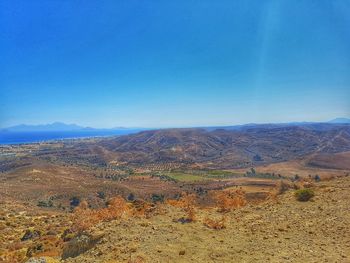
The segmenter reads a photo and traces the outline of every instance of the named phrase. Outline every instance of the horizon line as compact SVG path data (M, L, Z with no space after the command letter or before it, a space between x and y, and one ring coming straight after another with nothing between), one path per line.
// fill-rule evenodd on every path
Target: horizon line
M158 126L125 126L121 125L115 126L109 128L105 127L98 128L90 126L85 126L75 123L68 123L60 121L56 121L47 123L33 124L21 123L10 126L4 127L0 127L1 130L9 129L20 126L33 126L31 127L40 126L48 126L56 124L60 124L68 126L76 126L83 129L90 129L101 130L105 129L109 130L118 129L160 129L183 128L200 128L219 127L242 126L247 125L282 124L305 123L328 123L340 119L346 119L350 121L350 116L348 117L337 117L329 120L321 121L300 121L278 122L250 122L233 124L216 124L194 125L190 125Z

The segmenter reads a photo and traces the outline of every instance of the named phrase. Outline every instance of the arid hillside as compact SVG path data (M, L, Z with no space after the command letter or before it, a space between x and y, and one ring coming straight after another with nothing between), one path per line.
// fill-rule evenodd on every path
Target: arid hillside
M274 127L256 126L241 130L219 129L215 130L197 129L175 129L148 131L141 132L137 134L102 140L97 144L109 152L112 157L119 162L125 162L133 165L172 162L177 163L198 164L214 168L238 168L285 161L316 153L336 153L350 150L350 125L334 125L322 124L318 126L296 126Z
M233 203L220 202L217 206L202 208L195 205L190 198L149 206L141 202L128 203L115 201L115 205L99 210L91 210L83 206L72 214L55 211L35 210L12 203L3 203L0 215L0 262L49 262L53 263L108 262L112 263L121 262L133 263L158 262L308 262L312 263L327 262L350 262L350 234L349 230L350 218L348 211L350 204L349 194L350 184L350 176L327 181L319 182L308 186L314 194L310 201L302 202L296 199L296 190L290 189L279 195L258 203L237 202ZM83 232L73 232L83 228Z
M0 262L19 263L45 262L36 258L47 258L46 262L227 262L349 262L349 226L350 125L318 125L286 126L276 125L251 126L238 129L171 129L148 131L126 136L67 140L17 145L0 146Z
M311 262L350 262L350 233L349 229L350 219L350 214L347 209L350 205L349 191L350 187L350 177L320 183L314 188L315 196L311 202L300 202L295 199L294 191L289 191L278 197L277 201L244 207L225 214L225 228L220 230L212 229L205 225L206 218L220 220L223 216L215 209L197 210L197 222L184 224L172 222L182 216L182 212L170 207L166 214L146 220L130 219L126 221L119 221L97 226L91 230L104 235L100 242L90 251L66 262L138 262Z

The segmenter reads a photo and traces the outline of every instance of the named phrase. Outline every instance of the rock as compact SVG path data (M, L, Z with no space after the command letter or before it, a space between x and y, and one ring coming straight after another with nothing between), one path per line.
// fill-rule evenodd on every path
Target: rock
M182 217L176 221L183 224L187 223L191 223L193 221L191 219Z
M74 238L68 242L65 246L63 250L62 259L66 259L70 257L75 257L81 254L94 247L99 240L104 236L104 234L99 232L100 233L92 234L82 234Z
M38 237L40 237L41 233L40 231L36 230L27 229L25 233L21 239L21 241L24 241Z
M27 258L28 257L32 257L34 254L43 250L43 244L41 243L36 243L38 244L34 244L29 247L26 253Z
M25 262L28 263L59 263L59 260L49 257L40 257L36 258L31 258L27 261Z
M181 250L179 253L179 255L185 255L185 250Z
M44 258L31 258L27 261L25 262L27 263L47 263L46 259Z
M57 235L57 232L53 231L54 230L50 230L45 234L48 235Z

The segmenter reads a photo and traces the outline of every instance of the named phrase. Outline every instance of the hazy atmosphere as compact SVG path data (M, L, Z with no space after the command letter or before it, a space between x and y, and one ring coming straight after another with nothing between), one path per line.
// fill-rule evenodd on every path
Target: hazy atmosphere
M213 125L226 125L256 122L325 121L338 117L348 117L350 112L350 5L347 1L134 1L5 1L0 2L0 128L22 123L31 124L51 123L57 121L95 127L171 127Z
M35 0L0 0L0 263L253 263L350 263L350 0Z

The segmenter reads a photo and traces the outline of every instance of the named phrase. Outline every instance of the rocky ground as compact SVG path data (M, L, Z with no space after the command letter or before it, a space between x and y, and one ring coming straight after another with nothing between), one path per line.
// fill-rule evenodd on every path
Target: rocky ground
M63 262L67 263L96 262L249 262L350 262L350 177L346 177L318 183L314 186L315 196L310 202L300 202L295 199L294 190L290 190L279 196L274 200L257 205L249 205L225 214L225 228L217 230L204 225L206 218L215 219L221 219L223 214L214 209L196 209L196 222L186 223L181 223L177 220L185 215L180 208L169 206L164 206L165 212L150 218L137 218L133 217L102 223L90 229L88 237L84 237L90 243L90 249L74 258L62 259L54 253L47 253L37 254L33 257L48 256L40 261L33 258L28 262ZM4 211L1 218L1 252L4 253L4 247L16 249L17 245L25 255L29 251L24 244L35 243L35 236L26 240L20 240L26 234L19 220L28 220L28 224L34 229L40 225L41 231L41 239L51 236L47 243L51 246L57 246L56 250L50 251L60 251L62 233L69 222L61 222L68 219L62 215L48 214L42 219ZM45 247L45 242L41 241Z
M125 221L102 224L95 228L96 233L101 233L105 235L94 248L77 257L65 260L65 262L186 262L350 262L350 177L316 184L314 200L307 202L296 201L293 191L289 191L279 197L277 201L255 206L247 206L227 214L226 229L217 230L211 229L202 224L205 217L220 218L221 214L214 210L205 210L197 211L197 222L184 224L172 222L181 216L181 212L173 208L168 208L167 214L157 216L150 219L130 219Z

